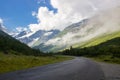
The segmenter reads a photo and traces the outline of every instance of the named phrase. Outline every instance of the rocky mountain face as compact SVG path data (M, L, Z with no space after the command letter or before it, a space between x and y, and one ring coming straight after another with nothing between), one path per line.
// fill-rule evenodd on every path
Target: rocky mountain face
M59 30L53 30L47 31L43 30L39 30L35 32L31 32L23 31L19 33L19 34L15 36L15 38L28 45L31 47L36 45L37 44L38 45L43 42L47 41L52 38L60 32Z

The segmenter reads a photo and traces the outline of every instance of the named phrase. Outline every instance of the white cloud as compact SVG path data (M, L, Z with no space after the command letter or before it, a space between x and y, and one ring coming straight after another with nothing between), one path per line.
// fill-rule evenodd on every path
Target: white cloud
M40 29L39 24L31 24L29 25L28 25L30 30L33 32L34 32Z
M53 7L58 9L58 12L56 13L52 12L54 11L49 11L47 7L40 7L38 10L37 16L38 22L39 23L34 24L30 24L29 27L31 31L36 31L40 29L45 30L57 29L62 30L66 27L71 24L79 21L83 19L92 15L98 11L101 10L115 6L120 3L120 0L103 0L105 1L99 0L51 0L51 4ZM36 13L33 13L33 15L36 15Z
M0 24L3 24L3 21L0 17Z
M45 41L45 45L52 45L62 47L60 46L65 46L69 47L74 44L78 44L79 42L79 46L84 42L88 41L93 38L98 37L104 34L105 36L105 34L109 34L113 32L120 31L120 7L115 7L117 8L108 9L110 10L103 11L100 13L90 18L86 25L83 27L77 30L79 31L75 32L70 32L60 37L55 38L50 40L46 42Z
M4 23L2 18L0 18L0 30L1 30L7 33L7 30L3 23Z
M27 31L28 29L25 27L18 27L15 29L19 32L23 31Z
M44 34L44 36L48 36L52 34L54 32L48 32Z
M32 16L36 16L38 14L34 11L32 11Z

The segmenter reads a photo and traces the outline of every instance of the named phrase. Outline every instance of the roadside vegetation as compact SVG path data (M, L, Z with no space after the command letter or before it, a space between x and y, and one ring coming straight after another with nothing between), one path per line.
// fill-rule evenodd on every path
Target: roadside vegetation
M49 56L51 55L47 56L33 56L19 55L10 54L9 52L9 54L5 54L1 52L0 53L0 73L4 73L13 71L25 69L34 67L39 66L50 64L58 62L62 62L63 61L72 59L72 57L63 56L57 55L53 55Z
M52 54L53 53L46 54L48 53L44 53L39 50L36 50L29 47L25 44L13 38L7 34L0 30L0 73L10 72L13 71L25 69L30 68L37 66L41 66L43 65L50 64L63 61L67 60L72 59L71 57L67 57L58 55L57 56Z
M72 45L70 49L66 49L65 51L59 52L59 54L68 55L79 56L83 56L92 58L98 61L102 61L107 62L120 64L120 37L119 37L112 39L98 45L89 47L79 48L72 48Z

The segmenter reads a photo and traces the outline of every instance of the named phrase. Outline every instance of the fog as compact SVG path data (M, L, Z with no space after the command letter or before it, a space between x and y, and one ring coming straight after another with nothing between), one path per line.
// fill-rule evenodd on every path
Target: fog
M120 30L120 7L113 7L115 8L110 8L107 10L101 11L88 19L87 24L86 22L84 27L83 25L81 29L81 26L80 29L76 32L72 31L74 32L69 32L63 36L61 37L59 37L52 39L45 43L45 45L52 45L61 47L63 46L70 47L71 45L78 44L76 43L82 44L82 43L92 39L93 38L100 36L104 34L109 34Z

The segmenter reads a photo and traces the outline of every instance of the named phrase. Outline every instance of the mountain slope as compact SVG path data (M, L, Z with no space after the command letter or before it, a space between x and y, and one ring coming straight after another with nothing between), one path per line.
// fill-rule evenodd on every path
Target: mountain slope
M6 28L3 26L3 23L0 23L0 30L1 30L5 32L7 32Z
M61 52L58 53L68 55L80 56L84 56L91 57L99 61L109 62L113 63L117 63L120 64L120 37L118 37L108 40L107 41L95 46L80 48L72 48L72 47L69 49L67 49Z
M120 37L120 31L116 32L110 34L107 34L100 36L94 38L87 42L80 44L82 43L74 45L73 47L81 47L79 48L84 47L88 47L97 45L111 39L118 37Z
M46 41L47 42L50 40L56 39L59 38L59 39L63 37L64 35L68 35L66 34L72 32L73 33L77 33L77 31L83 27L87 22L87 19L84 20L76 23L75 23L69 26L62 31L58 33L57 31L56 34L49 39L45 40L40 39L35 43L36 45L35 44L33 48L39 49L45 52L54 51L52 50L56 51L54 50L60 50L64 48L66 48L66 46L61 46L63 47L59 46L56 46L52 44L48 45L46 45ZM64 45L63 43L62 45ZM40 44L40 42L41 42L41 43Z
M86 19L83 20L79 22L75 23L74 23L71 25L67 27L56 36L54 37L62 37L68 33L70 32L74 32L74 33L81 29L83 27L84 27L88 20Z
M105 41L119 36L120 26L120 14L119 16L120 12L120 7L114 7L116 8L107 9L109 10L102 11L88 19L87 20L86 22L82 23L82 25L77 25L76 27L72 26L74 27L69 26L58 35L54 38L45 43L44 46L54 46L52 47L51 47L50 51L57 51L62 50L66 48L69 48L71 46L79 47L83 47L92 46L96 44L99 44Z
M42 43L47 41L52 38L60 32L59 30L53 30L47 31L43 30L39 30L35 32L31 32L23 31L19 33L19 34L15 36L15 38L24 43L30 46L31 47L33 47L41 44Z
M29 55L38 55L41 53L39 51L32 49L26 45L13 38L4 32L0 30L0 51L4 52L6 54L10 53L15 54L22 55L20 54Z
M104 11L101 11L96 14L95 15L81 21L73 24L67 27L62 31L60 33L59 29L58 31L54 30L50 31L38 31L30 35L27 34L27 35L20 37L16 38L19 40L24 43L25 43L34 48L39 49L46 52L53 51L58 51L66 49L64 48L69 48L71 46L81 48L79 47L84 47L93 46L101 43L106 41L107 40L117 37L119 37L120 25L120 7L118 6L119 7L110 8Z
M38 37L39 39L35 42L34 43L32 46L33 47L38 46L46 42L54 37L61 32L58 30L51 30L49 31L44 31L46 32L42 35L40 36L42 37ZM39 49L41 49L40 47Z

